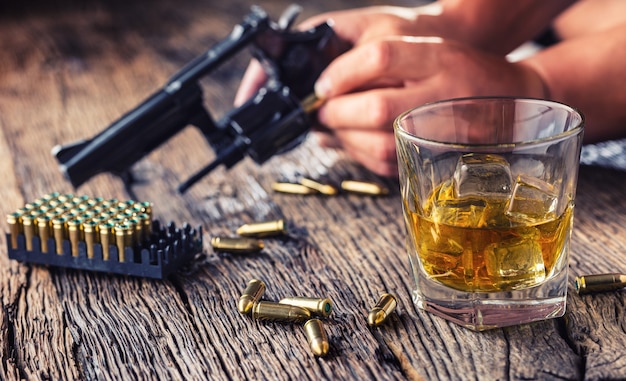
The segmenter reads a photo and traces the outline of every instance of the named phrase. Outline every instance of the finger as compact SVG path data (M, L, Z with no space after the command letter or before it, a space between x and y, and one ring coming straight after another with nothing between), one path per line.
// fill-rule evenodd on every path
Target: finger
M339 139L344 150L349 156L360 163L365 167L376 174L384 176L397 176L398 172L397 167L397 159L395 147L395 138L392 131L375 131L353 130L341 130L336 133L337 138Z
M315 85L315 93L322 98L327 98L347 93L383 78L420 80L436 73L439 67L437 49L441 49L442 39L435 37L390 37L392 38L381 39L357 46L338 57L322 72Z
M336 131L343 129L361 129L374 130L378 129L391 130L394 119L407 110L422 104L438 99L439 95L435 80L426 80L410 87L376 89L362 92L343 95L330 99L318 110L317 118L320 123Z
M241 105L257 92L258 89L263 85L267 78L267 76L260 63L256 60L252 60L242 78L242 80L234 99L234 105L237 107Z
M354 9L323 13L315 16L306 20L298 25L298 29L305 30L316 26L323 23L327 22L332 26L333 30L338 37L350 42L357 42L369 25L371 26L376 17L372 8L358 8Z

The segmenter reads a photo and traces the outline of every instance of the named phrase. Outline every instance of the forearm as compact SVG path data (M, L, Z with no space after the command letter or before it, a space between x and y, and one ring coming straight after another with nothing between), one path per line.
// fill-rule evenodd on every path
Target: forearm
M440 11L439 20L422 18L428 28L440 29L435 33L446 38L451 38L482 50L505 55L523 43L535 37L551 24L552 20L560 13L571 5L576 0L520 0L516 1L502 0L439 0Z
M595 34L566 41L547 49L524 61L523 64L530 66L543 78L549 97L577 108L585 115L586 121L585 141L592 142L626 136L626 73L624 69L626 61L626 23Z

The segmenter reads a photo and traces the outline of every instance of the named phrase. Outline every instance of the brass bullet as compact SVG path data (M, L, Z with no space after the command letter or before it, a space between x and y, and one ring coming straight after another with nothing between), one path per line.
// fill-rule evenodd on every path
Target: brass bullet
M239 299L238 305L238 309L240 313L244 314L248 314L252 309L253 305L259 301L266 290L266 286L264 282L260 280L256 279L251 279L248 283L243 293Z
M85 221L83 224L84 240L86 245L87 257L92 259L94 256L94 245L97 241L97 223L93 221Z
M11 249L17 249L18 245L18 236L21 230L21 224L20 219L21 215L19 212L15 212L7 215L7 223L9 227L11 244Z
M63 254L63 242L67 237L67 219L63 216L52 219L53 235L55 240L56 250L56 254Z
M319 192L309 187L305 186L301 184L281 182L274 182L272 185L272 189L277 192L292 194L299 194L304 195L315 194L319 193Z
M45 253L49 252L48 244L48 240L51 234L51 220L49 216L45 215L37 216L37 223L38 233L40 240L41 252Z
M385 187L379 184L372 182L360 181L348 180L344 180L341 184L341 189L348 192L366 195L379 196L388 194L389 190Z
M143 227L140 219L135 217L131 217L128 221L129 223L132 227L132 240L134 245L140 245L143 241L144 240L143 233Z
M118 251L118 256L119 262L125 262L125 249L127 241L127 235L128 225L124 224L118 224L114 226L115 240Z
M310 113L317 110L324 102L323 98L318 98L315 94L311 94L305 98L301 103L302 109L303 109L305 113Z
M32 246L32 238L36 235L35 224L35 217L31 214L24 214L21 218L23 231L25 239L25 247L27 251L32 251L33 247Z
M389 315L393 312L397 305L397 299L394 295L387 293L383 293L378 302L370 312L368 316L368 324L371 326L378 326L385 322Z
M313 189L322 194L327 195L335 195L339 192L337 188L329 184L323 184L308 178L302 178L300 181L301 184L305 186Z
M329 349L329 342L326 333L324 329L323 324L319 319L314 318L309 320L304 324L304 328L308 343L310 348L314 355L320 357L324 356L328 353Z
M152 234L152 222L149 215L145 213L141 213L136 217L140 220L142 233L141 233L144 240L145 241L149 241Z
M245 224L239 227L236 232L239 235L246 237L255 237L259 238L279 235L283 235L287 233L286 225L283 219L279 219L277 220Z
M28 210L36 210L40 208L43 204L40 200L37 200L30 203L25 204L24 208L25 207Z
M212 237L211 244L214 250L240 254L249 253L253 253L261 251L264 247L264 243L260 240L254 238L244 237L221 237Z
M260 320L271 320L291 322L295 322L308 320L312 314L307 309L300 307L268 301L259 301L252 306L252 318Z
M333 307L331 300L327 298L320 298L298 297L287 297L289 298L284 298L279 301L280 304L286 304L300 307L304 308L308 310L313 314L324 317L327 317L331 314Z
M152 220L152 205L151 203L146 201L147 202L141 202L139 205L141 209L141 212L146 214L148 215L150 220Z
M588 275L576 277L575 281L575 287L579 295L597 292L614 291L626 287L626 274L614 273L607 273L605 274Z
M69 241L70 239L71 250L72 256L79 256L79 250L78 243L83 240L82 233L82 221L78 219L74 219L67 222Z
M47 194L40 198L41 201L45 203L48 203L52 201L57 199L60 195L60 193L58 192L53 192L48 194Z
M112 236L114 234L114 230L115 224L108 222L103 222L98 227L99 233L102 250L103 260L109 260L110 256L110 252L109 248L113 241Z

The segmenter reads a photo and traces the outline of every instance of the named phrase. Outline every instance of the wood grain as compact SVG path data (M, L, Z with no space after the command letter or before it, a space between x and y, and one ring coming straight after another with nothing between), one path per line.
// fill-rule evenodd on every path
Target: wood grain
M22 264L8 259L5 239L0 240L0 339L2 351L0 374L1 379L238 379L283 380L299 379L584 380L624 379L626 364L626 291L579 297L570 286L566 317L533 324L475 333L416 309L411 301L412 280L409 269L397 182L377 178L336 151L319 148L313 139L260 167L247 159L231 170L218 169L183 196L176 194L176 186L214 157L198 130L186 129L137 164L133 171L143 181L132 188L137 199L153 201L155 219L203 225L206 252L186 269L164 281L135 278ZM92 136L160 86L185 63L228 33L252 5L244 1L227 2L107 1L66 1L2 5L0 15L0 149L1 159L0 209L7 213L44 194L55 191L123 199L130 198L120 180L108 174L99 175L75 191L61 175L49 151L54 145ZM626 175L621 170L583 166L580 173L569 279L581 274L625 271L626 233ZM334 300L335 312L324 323L332 347L327 357L315 358L310 351L301 325L256 321L237 312L236 301L250 278L264 279L268 287L265 298L272 301L288 296L325 296ZM344 179L380 180L393 191L385 198L341 194L334 197L285 195L271 192L273 180L323 176L336 183ZM243 223L277 218L288 220L289 235L265 240L266 248L258 256L214 253L207 243L214 235L231 235ZM206 105L218 114L229 111L235 89L249 59L243 56L203 82ZM395 314L381 328L369 329L366 316L382 292L395 292L400 302ZM305 5L303 18L322 11L368 4L376 2L322 1ZM277 15L290 3L259 1L270 14Z

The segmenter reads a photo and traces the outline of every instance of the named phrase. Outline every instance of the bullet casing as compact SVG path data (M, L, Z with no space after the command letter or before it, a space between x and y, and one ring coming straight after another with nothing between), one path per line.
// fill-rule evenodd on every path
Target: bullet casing
M309 187L305 186L301 184L281 182L274 182L272 185L272 189L277 192L283 193L294 194L307 195L320 193L317 191Z
M321 105L325 102L324 99L318 97L314 94L310 94L310 95L303 99L301 103L301 105L305 113L310 113L317 110Z
M57 255L63 253L63 240L65 240L67 236L67 219L64 217L58 217L52 220L53 234L55 240L56 250Z
M286 304L301 307L309 310L312 314L324 317L328 317L331 313L333 308L332 301L327 298L294 297L287 297L289 298L284 298L279 301L280 304Z
M50 217L46 215L42 215L37 217L37 223L38 233L40 240L41 250L44 254L49 252L48 243L48 239L50 238L51 228L51 221Z
M341 184L341 189L347 192L355 193L359 194L377 196L386 195L390 192L387 188L379 184L372 182L362 181L348 180L344 180Z
M584 276L576 277L575 282L575 288L579 294L588 294L598 292L614 291L626 287L626 274L614 273L607 273L605 274L586 275Z
M310 348L314 355L320 357L324 356L328 353L329 349L329 342L322 322L318 319L314 318L309 320L304 324L304 328L308 343Z
M83 224L84 241L85 241L87 256L89 258L94 258L94 245L97 241L97 224L93 221L85 221Z
M378 326L384 323L386 320L395 309L397 305L397 299L394 295L387 293L383 293L378 302L370 312L368 316L368 324L371 326Z
M32 243L32 239L35 235L36 230L34 225L35 223L35 218L30 214L24 214L21 218L25 240L25 244L26 250L33 250Z
M308 320L311 316L311 313L305 308L272 302L266 301L259 301L253 305L252 312L252 318L260 320L270 320L292 322L296 322Z
M339 192L337 188L329 184L323 184L317 181L307 178L302 178L300 181L301 184L305 186L313 189L322 194L332 196L330 195L335 195Z
M99 229L100 242L102 247L103 259L107 261L110 257L110 252L109 247L113 241L112 236L114 233L113 228L114 230L114 224L110 223L111 222L107 222L99 225Z
M15 250L18 246L18 238L17 238L21 231L21 224L20 220L21 214L17 212L7 215L7 223L9 227L11 243L11 248Z
M115 239L116 244L118 251L118 258L119 262L125 262L125 249L127 241L127 236L128 226L124 224L118 224L114 227Z
M239 235L246 237L253 237L260 238L287 234L286 225L283 219L276 220L246 224L239 227L236 232Z
M72 256L79 256L79 245L78 247L79 242L83 240L82 233L81 229L82 221L77 219L73 219L67 222L68 232L71 248L71 252Z
M238 309L240 313L244 314L248 314L252 309L255 303L256 303L260 300L266 289L266 285L263 281L256 279L251 279L248 283L244 291L239 300L238 305Z
M218 236L211 239L211 244L214 250L240 254L260 252L264 247L264 243L260 240L248 237L222 237Z

